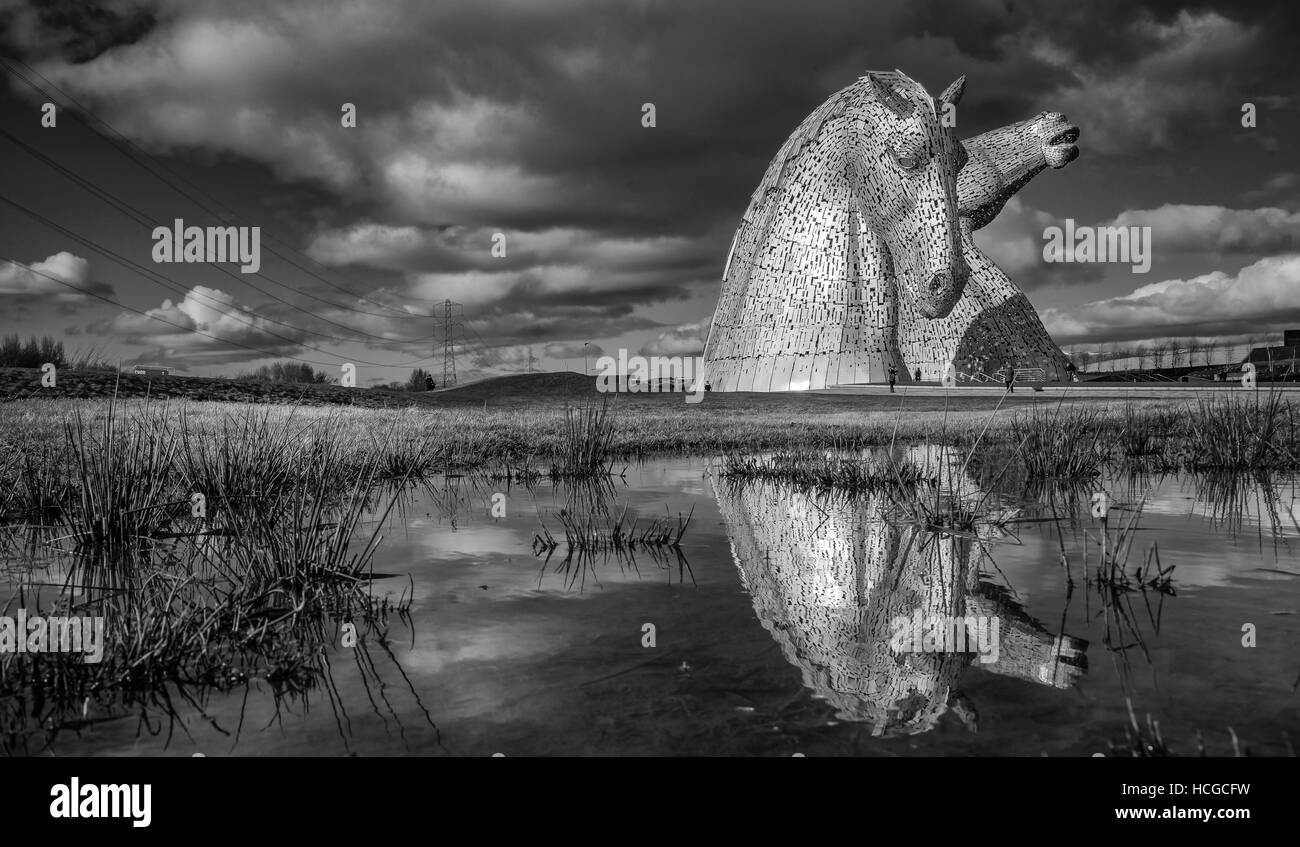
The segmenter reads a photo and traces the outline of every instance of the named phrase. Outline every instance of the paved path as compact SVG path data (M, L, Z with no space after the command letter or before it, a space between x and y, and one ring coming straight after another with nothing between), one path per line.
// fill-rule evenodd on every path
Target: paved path
M1197 394L1240 394L1244 396L1253 390L1244 388L1238 383L1163 384L1159 383L1094 383L1042 384L1036 389L1032 383L1018 383L1014 394L1058 398L1064 397L1105 399L1115 397L1153 399L1180 397ZM931 384L896 386L896 394L914 396L987 396L1005 393L1005 387L1001 385L978 385L960 384L953 389ZM861 394L874 395L891 393L887 384L843 385L810 392L824 394ZM1283 392L1289 397L1295 395L1300 396L1300 383L1262 383L1255 391L1265 395L1271 390Z

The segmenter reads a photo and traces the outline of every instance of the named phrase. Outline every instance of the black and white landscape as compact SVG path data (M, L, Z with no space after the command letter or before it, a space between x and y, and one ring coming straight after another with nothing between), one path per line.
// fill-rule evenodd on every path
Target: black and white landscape
M0 749L8 756L1294 756L1300 646L1300 187L1296 4L1121 2L506 2L0 1Z

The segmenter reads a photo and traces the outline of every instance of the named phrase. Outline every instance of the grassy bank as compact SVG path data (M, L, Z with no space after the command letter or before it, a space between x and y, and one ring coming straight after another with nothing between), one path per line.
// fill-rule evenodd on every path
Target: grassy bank
M99 490L98 510L126 509L187 498L197 490L211 498L232 498L300 483L340 487L363 473L392 478L448 471L602 472L621 462L663 453L720 455L780 451L800 454L926 442L969 448L1001 445L1019 454L1031 477L1089 477L1105 462L1131 462L1149 468L1294 469L1300 465L1300 433L1294 403L1276 395L1254 393L1160 400L1043 402L1008 405L1001 396L962 397L943 408L945 398L813 395L801 408L787 395L740 410L728 401L688 405L669 395L560 399L505 407L481 406L378 408L127 399L122 401L39 399L0 404L0 515L74 505ZM803 463L824 480L829 472L809 461Z

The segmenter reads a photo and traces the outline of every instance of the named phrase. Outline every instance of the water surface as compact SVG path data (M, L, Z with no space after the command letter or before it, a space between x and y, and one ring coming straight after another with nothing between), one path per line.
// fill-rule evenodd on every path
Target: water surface
M1194 755L1198 730L1210 755L1232 755L1229 726L1254 754L1285 754L1284 733L1297 730L1295 684L1300 671L1300 567L1294 483L1218 482L1187 476L1111 478L1078 489L1035 491L1022 481L984 482L946 451L927 447L910 456L920 466L945 469L940 501L996 516L971 532L942 532L910 518L885 494L854 497L723 478L708 458L664 459L630 467L611 486L501 485L444 478L406 491L384 525L373 591L409 603L409 616L390 616L385 644L372 636L359 648L329 646L330 697L318 690L277 704L263 681L177 712L183 725L130 713L58 736L59 754L358 755L1093 755L1124 739L1129 701L1143 724L1149 713L1173 751ZM953 651L899 653L889 647L897 618L917 614L998 618L1001 650L995 663ZM1102 525L1090 512L1088 488L1110 491L1109 540L1130 519L1129 571L1149 561L1174 567L1167 590L1103 591L1085 576L1099 554ZM640 526L692 516L679 549L639 549L623 555L568 550L558 517L561 510L604 531L621 515ZM560 544L551 551L537 544L543 525ZM1255 647L1243 646L1243 627L1254 630Z

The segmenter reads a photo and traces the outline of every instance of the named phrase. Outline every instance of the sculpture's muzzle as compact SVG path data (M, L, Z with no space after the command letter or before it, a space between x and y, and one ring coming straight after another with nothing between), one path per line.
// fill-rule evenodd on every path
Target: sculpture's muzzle
M919 310L926 318L935 319L946 317L952 310L962 295L969 275L969 266L963 261L957 260L944 269L933 272L917 299Z

